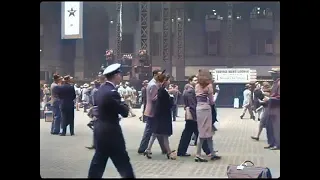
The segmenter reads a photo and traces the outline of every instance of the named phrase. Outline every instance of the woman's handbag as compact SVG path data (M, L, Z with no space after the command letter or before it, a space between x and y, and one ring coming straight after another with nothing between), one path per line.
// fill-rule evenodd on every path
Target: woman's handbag
M249 161L246 161L239 165L229 165L227 168L227 174L228 178L266 178L271 179L272 177L271 173L269 168L265 167L255 167L253 162ZM247 166L249 165L246 163L250 163L251 165Z

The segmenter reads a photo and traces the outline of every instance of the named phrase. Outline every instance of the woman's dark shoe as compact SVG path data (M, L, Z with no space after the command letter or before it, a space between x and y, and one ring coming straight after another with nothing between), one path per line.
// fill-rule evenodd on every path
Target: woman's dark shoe
M213 156L209 159L214 160L220 160L221 158L221 156L213 155L215 156Z
M149 159L152 159L151 153L148 151L146 151L142 154L145 156Z
M174 160L176 160L177 155L176 154L174 149L172 152L171 150L171 152L167 154L167 159Z
M264 147L264 149L269 149L273 147L274 146L269 146L271 145Z
M177 156L186 157L188 157L192 155L188 153L184 153L186 154L177 154Z
M201 157L197 156L196 156L194 160L196 161L194 162L207 162L209 161Z
M258 141L259 141L259 137L257 137L251 136L251 139Z

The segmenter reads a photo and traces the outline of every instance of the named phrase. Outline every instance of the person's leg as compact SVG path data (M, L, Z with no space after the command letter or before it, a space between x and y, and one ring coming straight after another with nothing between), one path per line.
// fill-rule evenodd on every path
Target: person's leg
M150 140L151 134L152 136L151 127L151 121L152 119L148 117L146 120L146 123L143 135L138 151L138 153L143 153L147 148L148 144Z
M196 129L196 125L195 121L190 120L186 120L185 127L182 133L178 147L177 155L180 156L189 156L191 155L187 153L187 151L191 138L192 135L194 130L194 125Z

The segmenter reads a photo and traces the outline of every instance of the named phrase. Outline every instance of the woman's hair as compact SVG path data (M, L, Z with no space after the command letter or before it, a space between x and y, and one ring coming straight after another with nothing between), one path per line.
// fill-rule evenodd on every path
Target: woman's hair
M159 74L161 75L157 75L155 78L156 81L161 83L170 79L170 75L166 74L168 75L164 74Z
M193 75L188 78L188 82L194 81L192 80L197 76Z
M209 85L211 82L212 84L212 76L210 72L209 71L204 69L200 69L198 75L198 82L200 86L204 88L205 87Z

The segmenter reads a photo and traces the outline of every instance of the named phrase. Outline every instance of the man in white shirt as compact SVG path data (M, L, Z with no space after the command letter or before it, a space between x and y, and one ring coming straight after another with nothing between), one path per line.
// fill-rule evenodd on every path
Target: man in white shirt
M131 101L133 93L132 89L129 87L129 83L127 81L124 85L119 87L118 90L119 93L124 100L125 102L129 107L129 114L133 117L137 116L133 113L132 108L132 103Z
M252 87L248 84L245 86L245 90L243 92L243 98L244 96L243 105L243 112L241 116L240 117L242 120L244 116L245 115L247 110L248 110L250 115L250 119L256 120L255 119L255 115L254 117L252 106L251 93L252 93L250 88Z

